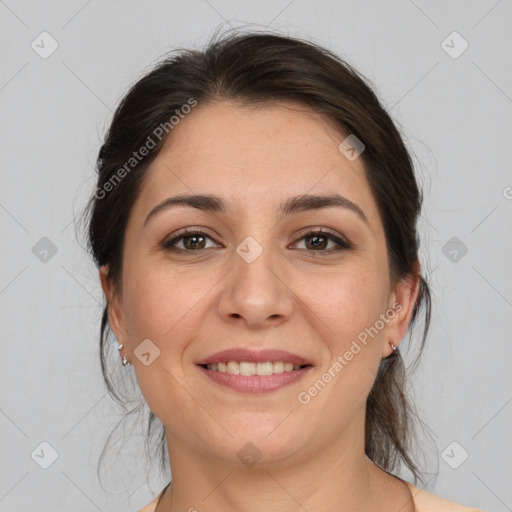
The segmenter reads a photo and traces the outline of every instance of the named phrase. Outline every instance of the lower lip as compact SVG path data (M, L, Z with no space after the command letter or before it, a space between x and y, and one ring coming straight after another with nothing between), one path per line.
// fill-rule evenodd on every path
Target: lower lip
M197 364L198 369L207 377L218 384L228 387L236 391L246 393L261 393L274 391L296 382L300 379L314 367L307 366L294 371L268 375L256 375L248 376L231 374L226 372L221 372L210 370Z

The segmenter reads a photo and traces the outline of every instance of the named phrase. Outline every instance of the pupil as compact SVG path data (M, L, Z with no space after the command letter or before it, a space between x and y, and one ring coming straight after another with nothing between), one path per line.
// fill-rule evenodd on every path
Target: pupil
M319 248L317 247L325 248L325 242L326 238L325 237L317 236L313 236L309 238L311 239L309 240L314 240L316 241L311 244L313 247L314 248ZM323 240L323 243L318 244L318 240Z
M204 237L195 235L196 236L193 236L187 237L186 242L186 246L189 248L193 249L197 249L199 247L194 247L193 245L199 240L204 239L202 238ZM192 245L192 247L189 246Z

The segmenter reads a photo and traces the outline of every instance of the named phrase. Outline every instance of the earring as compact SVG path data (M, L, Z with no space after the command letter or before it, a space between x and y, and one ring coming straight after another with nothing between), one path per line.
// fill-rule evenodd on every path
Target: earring
M121 363L122 361L123 366L128 366L126 365L130 364L127 360L126 355L121 354L121 351L124 346L123 344L118 344L118 349L121 359Z
M390 345L393 351L393 353L395 353L398 347L393 345L392 341L390 341Z

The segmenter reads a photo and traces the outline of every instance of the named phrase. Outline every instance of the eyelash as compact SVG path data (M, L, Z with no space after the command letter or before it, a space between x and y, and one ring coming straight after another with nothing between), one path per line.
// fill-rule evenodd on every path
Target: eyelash
M338 247L325 250L314 251L314 250L303 249L312 255L321 257L353 248L349 243L329 230L324 228L320 228L318 229L301 233L300 238L297 240L300 241L306 238L311 238L318 235L336 243ZM162 242L161 246L165 250L177 253L188 253L197 254L207 249L197 249L193 250L183 249L179 249L173 246L180 241L186 238L199 235L213 240L209 235L199 230L192 228L185 228L173 238Z

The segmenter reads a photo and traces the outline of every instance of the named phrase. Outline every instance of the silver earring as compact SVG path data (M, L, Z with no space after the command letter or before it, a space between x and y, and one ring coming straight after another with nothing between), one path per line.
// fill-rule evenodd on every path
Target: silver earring
M394 353L395 351L396 353L397 347L398 346L393 346L395 345L391 342L390 341L390 345Z
M127 366L129 364L127 360L126 355L121 354L121 351L124 346L123 344L118 344L118 349L121 359L121 363L122 361L123 366Z

